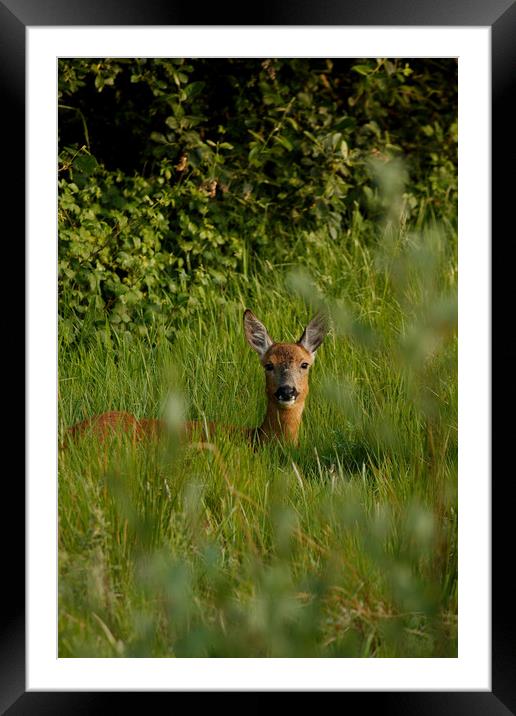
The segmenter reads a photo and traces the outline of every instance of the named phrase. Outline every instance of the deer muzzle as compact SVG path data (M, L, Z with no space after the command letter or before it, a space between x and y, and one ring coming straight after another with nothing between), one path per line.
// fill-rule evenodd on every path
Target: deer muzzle
M281 405L288 406L293 404L299 395L299 391L293 386L285 385L278 388L274 394L275 398Z

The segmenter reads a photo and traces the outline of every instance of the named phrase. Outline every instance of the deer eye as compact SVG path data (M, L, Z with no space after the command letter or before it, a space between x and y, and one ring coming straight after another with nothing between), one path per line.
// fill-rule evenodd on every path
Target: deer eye
M272 363L268 363L264 365L266 371L272 371L274 369L274 365Z
M309 365L309 363L305 362L304 361L301 365L301 368L304 369L308 369Z

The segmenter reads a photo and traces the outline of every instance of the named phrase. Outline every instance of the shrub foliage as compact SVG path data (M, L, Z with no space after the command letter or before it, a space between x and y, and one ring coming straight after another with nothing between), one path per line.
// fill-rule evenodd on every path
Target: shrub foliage
M132 333L166 310L179 318L202 301L214 289L222 303L229 272L249 273L256 258L273 262L304 261L315 245L335 241L359 223L364 241L374 241L379 208L371 159L384 163L402 157L407 175L402 208L402 221L417 224L425 216L454 221L457 190L457 65L455 59L62 59L59 63L59 277L61 330L72 337L75 317L87 317L100 326L107 320Z

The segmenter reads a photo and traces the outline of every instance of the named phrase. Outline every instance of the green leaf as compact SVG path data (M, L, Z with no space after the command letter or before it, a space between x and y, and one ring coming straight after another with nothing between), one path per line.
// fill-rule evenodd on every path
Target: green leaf
M76 157L73 163L74 169L88 175L93 173L97 168L98 164L96 160L92 155L88 155L84 154Z
M293 147L292 143L285 137L281 135L275 137L276 141L288 151L292 151Z
M353 65L351 69L356 72L362 75L368 75L371 73L372 69L369 65L361 64L357 64L359 65Z

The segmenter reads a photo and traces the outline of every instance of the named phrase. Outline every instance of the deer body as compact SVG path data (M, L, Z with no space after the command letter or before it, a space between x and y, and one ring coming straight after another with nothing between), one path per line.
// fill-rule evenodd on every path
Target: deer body
M247 342L258 354L265 373L265 384L267 399L267 410L262 424L256 428L237 428L233 426L220 426L211 422L189 421L183 424L182 438L189 442L198 439L212 439L219 431L243 433L252 443L260 443L275 439L288 443L296 444L308 390L308 375L315 358L315 354L327 332L328 326L324 315L319 314L308 324L297 343L275 343L270 337L265 327L249 309L244 314L244 331ZM138 419L130 413L119 411L111 411L93 417L76 424L68 429L68 437L74 439L92 431L101 441L120 432L131 435L134 442L159 438L167 432L165 422L157 419Z

